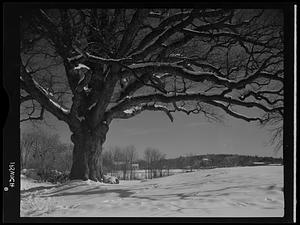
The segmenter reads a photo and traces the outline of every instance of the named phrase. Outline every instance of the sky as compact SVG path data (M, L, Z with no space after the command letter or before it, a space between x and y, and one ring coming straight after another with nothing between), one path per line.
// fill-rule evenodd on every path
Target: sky
M155 148L166 154L166 158L174 158L190 154L231 154L282 157L282 150L275 154L273 146L269 144L270 137L270 133L267 128L260 127L254 122L251 123L225 115L223 122L208 122L202 114L188 116L181 112L174 113L174 122L171 122L167 116L161 112L144 112L130 119L113 120L110 126L104 146L105 149L116 146L124 147L130 145L134 145L141 159L144 151L147 147ZM31 121L20 124L21 132L36 129L41 129L50 134L59 134L60 138L63 143L71 143L70 138L71 134L66 124L58 120L49 113L46 120L47 125L43 122L39 125L33 127Z

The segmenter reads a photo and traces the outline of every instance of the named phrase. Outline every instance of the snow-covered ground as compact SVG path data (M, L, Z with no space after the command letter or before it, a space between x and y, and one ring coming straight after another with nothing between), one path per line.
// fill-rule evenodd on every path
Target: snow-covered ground
M31 216L54 217L282 217L284 212L283 179L283 166L258 166L252 167L218 168L174 175L145 181L120 181L120 184L107 184L90 181L72 181L64 184L54 185L47 183L35 183L27 178L21 176L21 217Z

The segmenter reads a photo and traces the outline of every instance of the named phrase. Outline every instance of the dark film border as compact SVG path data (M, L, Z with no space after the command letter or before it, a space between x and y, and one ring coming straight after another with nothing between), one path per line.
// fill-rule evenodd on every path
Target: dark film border
M294 188L293 184L294 178L294 163L293 144L294 139L293 135L294 119L294 88L294 51L294 8L292 3L273 3L269 2L257 3L245 3L237 2L226 3L222 2L204 3L189 2L181 3L177 2L143 3L105 2L100 4L92 3L83 4L81 3L54 3L36 3L8 3L4 4L3 11L4 26L3 33L3 55L4 93L6 104L6 117L3 126L3 175L2 185L3 199L3 222L91 222L179 222L222 222L220 223L259 222L270 223L293 222ZM88 217L84 218L64 217L20 217L20 142L19 107L19 82L18 75L19 71L17 62L19 50L19 16L27 10L38 7L49 8L61 8L104 7L119 8L154 7L170 7L171 4L172 8L191 7L209 7L230 8L281 8L284 12L284 26L285 48L284 53L285 73L284 94L285 92L284 105L285 109L284 118L284 135L283 150L284 172L284 217L267 217L235 218L225 217L211 218L201 217L197 218L185 217L177 217L159 218L155 217L133 218L112 218L106 217L100 218ZM15 162L15 187L4 192L4 187L8 187L10 175L9 170L9 163Z

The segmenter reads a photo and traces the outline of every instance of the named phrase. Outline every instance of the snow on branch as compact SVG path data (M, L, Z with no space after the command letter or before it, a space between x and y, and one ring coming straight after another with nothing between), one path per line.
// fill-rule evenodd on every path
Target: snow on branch
M172 102L174 109L177 111L183 112L187 114L188 115L191 113L197 113L200 111L196 108L189 110L187 110L187 109L181 106L178 106L175 101L173 102Z
M184 61L180 61L180 62L169 63L163 62L152 62L138 63L134 63L130 65L128 65L129 68L134 69L140 69L149 67L153 67L170 66L174 66L176 67L178 63L182 62Z
M50 101L53 105L61 110L63 111L61 112L65 112L63 113L68 114L70 111L69 110L64 108L59 104L53 100L51 99L49 99Z
M74 56L69 58L67 58L69 62L75 61L77 60L81 60L79 59L84 58L91 61L98 63L107 63L105 64L114 63L121 63L128 62L132 61L132 59L128 57L129 58L119 58L115 59L111 58L106 58L94 55L87 52L80 51L79 55ZM79 69L82 67L78 68ZM82 63L81 65L83 65ZM89 67L88 69L90 69Z
M92 110L96 105L96 102L94 103L93 104L89 106L88 110Z
M89 70L91 69L87 66L83 64L79 63L75 68L74 66L74 70L86 69Z
M129 109L124 110L124 113L128 114L132 114L142 109L141 108L140 106L136 106L134 107L133 107Z
M133 60L129 57L127 58L119 58L115 59L109 58L105 58L98 56L93 55L89 53L86 53L86 54L88 58L88 59L93 60L94 60L105 63L114 63L118 62L120 63L129 61Z
M163 105L158 104L155 104L151 105L144 105L143 110L156 111L161 111L165 112L167 116L168 116L172 123L174 120L174 119L171 113L172 112L174 112L174 110L171 110L167 107Z
M110 120L114 118L125 119L131 118L140 113L147 110L150 111L160 111L164 112L168 116L172 123L174 120L174 119L170 112L174 112L174 110L171 110L167 107L163 105L157 104L140 104L140 105L129 108L121 112L116 112L112 114L110 114L108 120Z
M193 71L186 68L180 65L179 64L184 61L180 61L178 62L171 63L157 62L152 62L133 64L129 65L128 67L137 71L144 72L152 72L150 71L165 73L174 73L177 75L195 82L201 82L205 80L213 81L217 84L221 84L225 86L230 86L232 85L236 82L234 81L218 75L214 72L197 71Z
M148 16L150 17L157 18L161 18L164 16L160 13L151 11Z
M52 98L53 94L48 91L44 88L36 81L34 81L36 80L32 78L32 80L37 88L43 92L48 98L51 103L56 107L60 109L60 110L66 114L70 113L69 112L69 110L64 108L54 100Z

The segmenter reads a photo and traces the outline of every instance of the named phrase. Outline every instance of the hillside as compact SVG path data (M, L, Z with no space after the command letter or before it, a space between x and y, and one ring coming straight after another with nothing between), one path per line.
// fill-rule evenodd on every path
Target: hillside
M182 156L175 158L169 159L165 159L163 163L163 168L174 169L180 169L189 168L193 169L212 168L230 167L245 166L267 165L272 164L283 164L283 158L266 157L252 156L247 155L227 154L207 154L205 155L198 155ZM140 169L146 169L147 167L146 162L142 160L139 161Z

